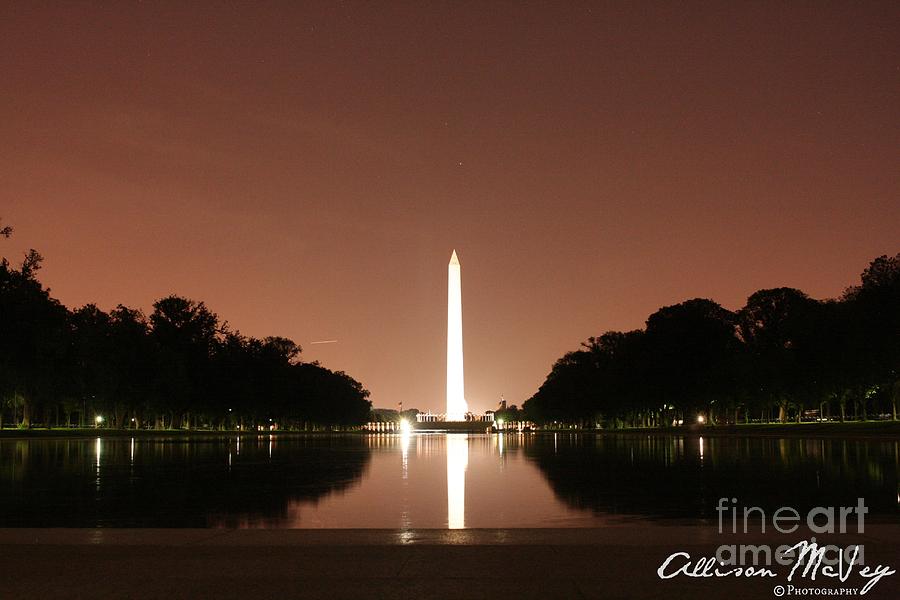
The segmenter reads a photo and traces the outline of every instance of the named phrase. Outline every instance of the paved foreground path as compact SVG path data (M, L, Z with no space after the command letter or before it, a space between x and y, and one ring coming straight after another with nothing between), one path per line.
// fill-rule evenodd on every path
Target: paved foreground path
M668 555L682 550L697 558L711 555L722 543L797 543L801 536L726 536L710 526L627 524L602 529L415 531L354 530L40 529L0 529L0 598L191 598L397 598L592 598L727 599L776 598L775 586L790 584L785 580L790 567L778 567L778 578L682 578L662 581L655 572ZM900 570L900 525L867 525L864 535L830 537L839 544L864 543L866 565L887 564ZM856 569L847 582L819 577L814 581L793 578L796 587L861 588L865 583ZM882 579L865 597L879 599L900 599L900 572ZM794 596L788 592L784 597L824 597L812 592Z

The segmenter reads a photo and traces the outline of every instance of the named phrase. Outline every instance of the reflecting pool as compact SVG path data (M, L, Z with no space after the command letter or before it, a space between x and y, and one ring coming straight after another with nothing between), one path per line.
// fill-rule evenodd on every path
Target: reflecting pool
M545 434L469 435L414 432L410 434L276 435L0 439L0 527L229 527L318 528L392 528L597 527L626 520L715 519L718 498L737 498L739 504L772 510L785 505L804 511L816 506L852 506L863 496L874 520L899 520L900 441L642 435Z

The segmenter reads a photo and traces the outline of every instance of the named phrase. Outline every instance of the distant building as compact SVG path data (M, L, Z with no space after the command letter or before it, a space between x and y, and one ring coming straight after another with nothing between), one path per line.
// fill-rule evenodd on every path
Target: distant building
M416 417L417 422L422 423L446 422L447 420L446 415L442 413L432 413L430 412L418 413ZM468 412L464 415L464 421L475 422L494 422L494 411L486 411L485 413L479 414Z

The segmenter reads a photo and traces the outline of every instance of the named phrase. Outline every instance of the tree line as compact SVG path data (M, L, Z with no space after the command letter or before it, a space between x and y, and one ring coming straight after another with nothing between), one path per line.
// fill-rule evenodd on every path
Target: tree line
M626 332L611 331L587 341L558 360L540 388L522 407L529 419L539 423L564 423L588 427L669 426L685 423L733 424L752 422L781 422L820 419L845 421L888 417L896 421L900 390L900 254L875 258L862 273L860 283L847 289L839 299L817 300L794 288L763 289L749 296L745 306L734 313L710 299L694 299L660 309L648 318L644 329Z
M203 303L173 295L156 301L148 317L140 310L120 305L107 313L92 303L70 311L49 293L36 276L43 258L32 249L17 268L5 258L0 259L0 422L20 426L108 426L117 428L304 429L356 426L367 421L370 411L369 392L349 375L300 360L301 346L284 337L253 338L232 330ZM9 237L13 229L0 226L0 237Z

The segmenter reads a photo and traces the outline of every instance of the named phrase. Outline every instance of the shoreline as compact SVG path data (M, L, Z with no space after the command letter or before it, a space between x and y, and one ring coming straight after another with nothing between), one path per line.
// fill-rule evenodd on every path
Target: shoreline
M89 428L55 429L36 428L32 429L10 429L0 429L0 440L7 439L46 439L91 438L167 437L204 438L259 437L274 435L285 437L302 437L353 436L370 433L365 431L257 431L223 430L168 430Z
M852 421L854 422L741 424L737 425L705 426L694 425L685 427L659 428L588 429L546 428L527 433L536 435L559 434L621 436L654 435L667 436L754 437L780 438L785 437L847 439L900 439L900 421ZM54 428L50 429L38 428L30 429L6 428L0 430L0 439L63 439L68 438L161 437L210 438L275 436L284 437L316 437L372 435L400 435L395 432L372 432L365 430L331 431L292 431L188 430L177 429L167 430L88 428ZM505 435L518 435L517 431L506 431Z
M675 428L634 428L618 430L602 430L604 435L673 435L724 437L757 437L776 438L787 437L798 438L865 439L888 439L895 440L900 438L900 421L852 421L854 422L769 423L710 426L695 425Z

